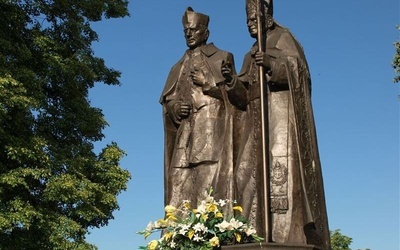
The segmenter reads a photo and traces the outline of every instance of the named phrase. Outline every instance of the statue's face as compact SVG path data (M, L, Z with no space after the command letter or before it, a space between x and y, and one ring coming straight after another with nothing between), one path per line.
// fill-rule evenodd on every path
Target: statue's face
M199 46L206 44L206 42L208 38L208 30L205 26L194 23L189 23L184 25L184 32L187 46L191 49L195 49Z
M257 16L255 12L249 12L247 15L247 24L250 35L254 38L257 38L258 31ZM268 14L266 14L265 26L265 30L268 30L273 29L274 25L274 22L273 17Z
M247 16L247 23L249 34L250 32L251 37L256 38L257 38L258 29L257 24L257 17L255 13L248 13Z

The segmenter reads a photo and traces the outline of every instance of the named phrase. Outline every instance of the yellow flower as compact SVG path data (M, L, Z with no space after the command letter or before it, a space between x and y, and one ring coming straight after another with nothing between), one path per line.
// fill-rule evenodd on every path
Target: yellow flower
M188 209L192 208L190 206L190 203L188 202L184 202L183 205L184 208Z
M208 219L208 215L206 214L204 214L201 216L204 222L205 221Z
M147 231L144 235L145 240L146 239L150 236L152 232L151 231Z
M173 213L177 210L176 209L175 207L171 205L167 205L166 207L165 205L165 212L168 213Z
M212 247L218 247L220 246L219 239L216 235L214 238L213 236L212 240L211 238L209 242Z
M158 245L158 241L157 240L153 240L149 242L147 246L148 249L151 250L156 250Z
M188 232L188 236L190 240L193 238L195 232L193 231L195 230L191 230Z
M213 203L209 204L207 207L207 211L210 212L217 212L218 211L218 207Z
M163 219L159 219L159 220L155 222L155 228L165 228L168 224L166 223L168 222Z
M167 216L167 220L177 221L178 220L174 214L170 213L168 213Z
M223 218L223 214L221 212L217 212L215 216L215 218Z
M232 208L234 209L232 210L236 210L240 212L241 214L243 210L241 206L236 206Z
M169 241L173 235L175 233L171 232L169 232L165 234L164 237L166 241Z
M242 234L238 233L235 232L234 234L237 242L240 242L241 240L241 235Z

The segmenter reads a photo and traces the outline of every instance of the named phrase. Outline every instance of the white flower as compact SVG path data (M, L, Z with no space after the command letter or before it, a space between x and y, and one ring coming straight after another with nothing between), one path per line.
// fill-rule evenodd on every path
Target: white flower
M224 207L226 204L228 200L224 200L220 199L218 202L219 206Z
M178 231L179 234L184 235L185 235L190 227L189 225L181 224L180 224L177 226L182 228Z
M202 203L198 206L197 211L197 212L201 214L205 214L207 212L206 207L207 209L207 204L204 200L200 202Z
M176 227L177 225L178 224L174 221L170 220L168 220L168 224L167 222L168 227Z
M246 235L249 236L255 234L256 234L256 230L251 226L250 226L246 228L245 231Z
M200 235L195 234L193 238L193 241L197 242L204 241L203 237L199 236Z
M200 223L196 223L198 224L194 225L193 230L194 228L195 232L201 232L206 233L208 229L207 228L204 224Z
M233 217L230 221L230 223L234 229L238 229L242 227L244 225L243 222L239 221L234 218Z
M148 231L150 231L154 229L154 225L153 222L150 221L147 226L145 230Z
M183 224L178 225L180 226L186 230L187 230L191 227L189 226L191 225Z
M224 220L224 221L218 224L216 224L216 227L218 227L220 232L222 232L229 231L233 229L232 225L228 222Z
M171 248L175 248L176 247L176 243L173 241L172 240L169 244L169 245Z
M161 220L162 221L158 220L160 221L156 221L154 224L154 228L158 229L163 228L167 227L166 226L166 222Z
M207 196L206 198L206 202L211 203L215 202L214 201L214 197L212 196Z

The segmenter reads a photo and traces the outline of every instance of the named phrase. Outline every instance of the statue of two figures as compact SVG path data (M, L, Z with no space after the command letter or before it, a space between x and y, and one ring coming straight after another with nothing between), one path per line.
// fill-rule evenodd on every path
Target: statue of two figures
M160 99L163 109L165 136L165 204L178 206L183 200L189 200L193 205L204 198L204 191L213 187L215 199L227 199L236 200L243 208L243 216L256 228L258 235L265 236L268 242L299 244L310 244L329 250L329 234L323 186L311 100L311 83L308 65L301 46L289 31L273 19L273 0L262 2L255 0L246 0L247 25L250 35L257 41L245 56L241 71L236 74L233 55L216 47L213 43L207 43L209 35L208 24L210 19L207 15L195 12L189 7L185 12L182 20L186 42L188 48L181 59L172 67Z

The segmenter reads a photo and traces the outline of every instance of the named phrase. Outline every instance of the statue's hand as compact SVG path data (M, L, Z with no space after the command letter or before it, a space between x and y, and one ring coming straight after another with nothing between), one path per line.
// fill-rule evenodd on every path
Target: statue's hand
M233 78L231 66L229 63L223 63L221 68L221 72L225 79L225 82L228 84L232 82Z
M194 84L198 85L199 86L203 86L206 82L205 74L204 74L203 70L200 69L196 67L190 72L190 76Z
M270 58L267 53L261 52L256 52L255 56L255 60L257 65L261 65L265 67L269 70L271 67L271 62Z
M191 108L191 105L189 103L183 102L179 102L181 103L178 103L176 112L181 119L187 118L189 116Z

